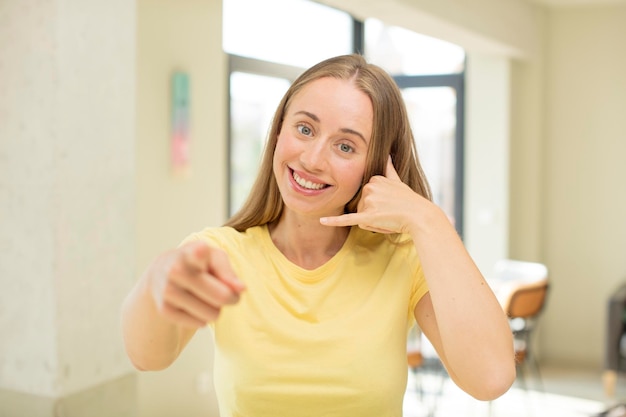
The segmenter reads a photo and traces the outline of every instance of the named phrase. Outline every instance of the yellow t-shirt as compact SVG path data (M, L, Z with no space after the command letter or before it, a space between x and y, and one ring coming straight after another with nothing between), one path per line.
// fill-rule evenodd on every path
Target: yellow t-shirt
M234 270L247 287L238 304L224 308L213 326L216 349L214 377L221 417L401 417L407 378L406 340L408 328L414 323L413 311L420 298L428 291L414 246L411 241L396 245L383 235L353 227L341 250L325 264L314 270L306 270L292 263L274 246L266 226L258 226L241 233L229 227L210 228L189 237L186 241L201 239L228 252Z

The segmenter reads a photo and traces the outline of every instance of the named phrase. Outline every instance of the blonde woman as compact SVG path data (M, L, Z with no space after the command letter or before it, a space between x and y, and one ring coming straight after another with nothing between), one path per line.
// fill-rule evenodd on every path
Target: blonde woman
M222 417L326 416L400 417L407 379L406 332L417 321L457 385L476 398L490 401L507 391L515 377L512 337L502 309L442 210L431 202L429 186L421 168L402 97L391 77L356 54L327 59L304 72L287 91L275 114L257 180L244 207L221 227L211 227L189 236L179 247L160 256L148 269L128 296L123 307L124 336L128 355L138 370L159 370L173 363L197 330L208 324L214 333L216 348L214 379Z

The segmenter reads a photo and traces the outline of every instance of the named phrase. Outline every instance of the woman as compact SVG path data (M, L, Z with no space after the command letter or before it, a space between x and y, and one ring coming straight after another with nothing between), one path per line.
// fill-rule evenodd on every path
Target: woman
M512 337L504 313L443 211L431 202L429 188L419 163L403 100L394 82L386 73L356 54L328 59L305 71L288 90L275 113L258 178L245 205L223 228L209 228L186 239L180 247L160 256L149 268L126 299L123 309L124 334L127 351L136 368L147 370L166 368L175 360L198 328L210 324L216 337L215 382L221 416L401 416L407 374L406 351L407 332L415 319L438 353L453 381L476 399L491 400L508 390L515 377Z

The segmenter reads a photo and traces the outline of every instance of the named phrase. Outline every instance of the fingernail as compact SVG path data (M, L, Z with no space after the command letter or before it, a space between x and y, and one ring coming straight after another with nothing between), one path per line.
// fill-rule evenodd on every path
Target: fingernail
M320 218L320 223L322 224L326 224L328 223L328 219L327 217L324 217Z

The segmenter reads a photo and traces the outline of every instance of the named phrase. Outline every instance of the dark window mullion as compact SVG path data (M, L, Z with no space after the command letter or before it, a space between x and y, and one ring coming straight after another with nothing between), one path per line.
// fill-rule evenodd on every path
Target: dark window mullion
M353 18L353 53L364 55L365 51L364 23L361 21Z
M462 86L463 74L456 73L458 74L447 74L425 75L394 75L393 78L401 89L407 88L426 87L451 87L458 91L459 91Z
M464 186L464 73L458 73L454 74L422 75L395 75L393 77L400 89L411 88L450 87L455 89L457 98L456 108L455 147L455 162L454 209L455 227L461 238L463 238Z

